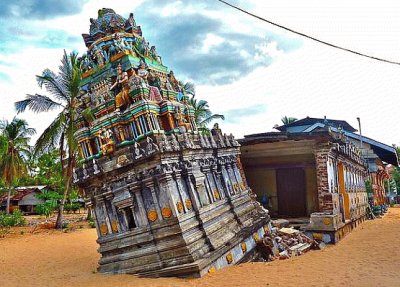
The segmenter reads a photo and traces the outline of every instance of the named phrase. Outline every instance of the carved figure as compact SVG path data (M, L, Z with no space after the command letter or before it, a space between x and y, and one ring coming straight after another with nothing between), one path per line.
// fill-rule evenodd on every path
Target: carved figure
M169 74L168 75L168 79L170 84L171 84L174 91L179 91L179 83L177 79L175 78L174 74L175 73L171 70Z
M93 56L96 62L99 66L103 66L105 64L106 58L106 57L103 52L102 49L96 46L95 45L92 51L93 55Z
M214 136L217 135L217 136L221 135L222 137L222 132L220 128L219 129L219 124L217 123L216 122L211 130L211 134Z
M149 72L148 72L146 63L142 60L141 59L139 66L138 72L138 76L142 78L145 82L146 84L148 83L147 79Z
M177 121L177 125L180 127L184 127L186 132L191 131L192 129L192 127L190 123L189 124L183 114L179 108L176 108L175 113L175 118Z
M158 63L162 64L162 62L161 58L157 53L156 48L155 46L151 46L150 50L150 54L152 58L156 60Z
M150 51L149 44L144 37L142 40L138 42L138 49L141 54L146 57L148 57L150 55Z
M128 104L130 100L129 97L129 87L128 74L122 70L122 68L121 64L118 64L117 69L117 76L116 80L112 86L111 86L110 90L117 88L117 90L115 98L115 106L117 111L119 111L121 107L122 107Z
M90 18L90 23L91 23L90 25L89 32L91 35L95 34L99 32L104 32L101 29L99 22L93 18Z
M173 88L171 84L168 79L168 77L165 82L165 89L168 90L173 91Z
M142 77L138 76L135 69L132 69L132 74L129 79L129 81L131 89L147 88L147 84L144 81Z
M115 144L113 139L112 132L111 130L107 130L104 128L103 127L99 136L100 142L100 148L103 154L108 154L113 152L115 147Z
M126 20L125 25L125 30L129 29L130 28L136 27L136 22L134 18L134 14L132 13L130 13L129 18Z

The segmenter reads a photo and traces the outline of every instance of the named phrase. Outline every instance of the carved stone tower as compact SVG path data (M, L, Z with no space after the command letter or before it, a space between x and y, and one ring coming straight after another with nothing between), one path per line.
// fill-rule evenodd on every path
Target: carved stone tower
M99 271L106 273L136 273L147 276L201 276L210 270L217 269L246 260L254 252L256 241L264 235L269 223L269 216L251 196L251 192L240 170L239 145L232 135L224 135L217 127L208 135L198 132L194 119L194 110L182 85L164 65L154 46L150 48L131 14L127 20L110 9L101 9L97 19L91 19L90 33L83 36L89 52L81 59L85 70L82 82L82 91L80 99L80 117L76 123L78 129L76 134L83 163L74 173L74 183L83 189L94 212L100 253Z

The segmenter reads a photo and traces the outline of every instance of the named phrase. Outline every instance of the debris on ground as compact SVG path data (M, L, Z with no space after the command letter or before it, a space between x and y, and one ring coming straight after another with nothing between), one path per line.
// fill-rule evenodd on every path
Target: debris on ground
M280 228L272 227L269 232L268 230L262 239L257 242L257 249L260 255L257 261L272 261L278 259L287 259L293 256L297 256L301 255L305 253L311 249L321 249L325 248L325 244L310 238L300 231L296 229L290 227L286 227Z
M289 220L285 219L273 219L271 222L274 227L281 228L288 227L290 223L289 224Z

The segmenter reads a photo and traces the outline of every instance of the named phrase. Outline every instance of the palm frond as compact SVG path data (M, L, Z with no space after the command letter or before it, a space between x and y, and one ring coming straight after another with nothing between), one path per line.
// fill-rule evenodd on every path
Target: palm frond
M202 120L199 124L200 127L202 127L206 126L211 123L211 122L215 120L220 119L224 120L226 118L223 115L219 114L212 114L212 115Z
M15 103L15 107L17 111L17 113L20 113L25 111L27 107L34 112L38 113L41 112L46 112L63 106L62 104L54 101L48 97L42 95L36 94L34 95L27 95L26 99L24 100L19 101Z
M44 86L46 90L58 100L62 101L67 102L70 96L68 90L60 76L54 74L51 70L47 69L45 70L44 70L41 76L36 76L37 81L39 85L41 88Z
M189 94L193 96L194 98L195 94L195 86L192 82L188 82L184 84L183 89L186 94Z
M57 147L61 136L62 136L63 131L65 123L65 118L63 114L63 112L62 112L57 115L57 116L53 122L46 128L36 142L34 149L34 154L36 155L40 155L49 151Z

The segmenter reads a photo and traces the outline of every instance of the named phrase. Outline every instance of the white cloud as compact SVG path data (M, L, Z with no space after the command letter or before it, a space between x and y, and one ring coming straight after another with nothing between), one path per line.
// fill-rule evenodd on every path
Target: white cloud
M400 121L398 114L400 86L400 67L362 58L315 43L305 39L303 46L289 54L281 53L276 41L261 49L275 60L272 65L264 68L258 68L248 75L229 85L203 85L197 87L198 97L208 100L213 112L220 113L241 107L245 108L257 105L265 105L267 112L241 117L241 124L222 123L223 130L228 133L232 132L238 136L251 133L269 131L285 115L299 118L307 116L342 119L357 127L356 116L361 117L364 134L388 144L394 143L399 144ZM400 20L398 16L400 5L399 1L350 1L340 0L332 2L322 1L294 1L284 0L272 2L253 0L252 12L276 22L327 41L377 56L400 61ZM8 56L0 55L0 61L9 61L12 65L0 65L0 72L7 72L11 78L10 84L0 80L3 101L0 107L0 118L11 119L15 114L13 103L17 100L23 99L27 93L46 92L37 87L35 76L45 68L57 69L62 53L62 49L49 49L21 46L20 50ZM111 6L116 12L126 16L144 1L94 0L87 3L80 14L37 22L30 28L35 29L40 25L62 30L69 34L78 36L89 30L89 18L96 18L98 9ZM231 32L239 31L268 37L267 30L287 37L290 33L225 7L223 15L219 10L205 10L199 12L225 21L224 30ZM20 115L40 132L50 123L53 114L34 114L27 112ZM221 43L221 39L215 38L211 30L200 49L206 50ZM170 5L161 14L177 13L181 0ZM85 49L83 42L76 49L83 53ZM241 57L248 57L246 50L242 50ZM151 29L162 29L162 27L151 27Z

